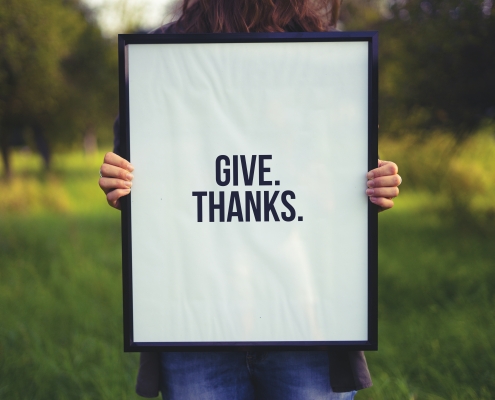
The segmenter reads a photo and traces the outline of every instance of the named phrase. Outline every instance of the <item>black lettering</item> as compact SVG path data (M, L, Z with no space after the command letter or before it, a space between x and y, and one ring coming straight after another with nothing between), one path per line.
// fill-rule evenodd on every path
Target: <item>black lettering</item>
M207 196L207 192L205 191L201 191L203 192L192 192L192 195L197 197L197 222L202 222L202 197Z
M296 214L295 210L292 205L288 202L287 197L290 197L291 199L295 199L296 197L294 192L289 190L282 192L281 198L282 204L291 212L288 216L286 212L281 212L282 219L287 222L292 221L295 219Z
M254 211L253 212L254 217L257 222L261 221L261 193L260 191L256 191L256 200L254 199L252 191L246 191L245 193L246 207L246 221L249 222L250 220L250 214L251 214L250 210Z
M271 199L269 198L270 194L269 191L264 191L264 221L269 221L269 215L271 211L275 221L279 221L279 218L275 208L274 205L275 202L279 193L279 191L275 191Z
M246 157L243 155L241 155L241 165L243 174L244 182L246 186L252 186L254 177L254 173L256 162L256 155L252 155L251 158L251 163L249 169L249 173L246 162Z
M260 155L259 158L259 185L262 186L270 186L272 185L272 181L265 181L264 177L264 173L266 172L270 172L270 168L264 166L264 161L269 159L273 159L271 155Z
M232 191L231 193L227 217L227 222L231 222L232 221L232 217L237 217L239 222L243 222L242 208L238 191ZM237 211L234 211L234 204L235 206L235 210Z
M235 155L233 157L233 168L232 172L233 184L234 186L238 186L238 157L239 156Z
M221 155L216 158L216 181L219 186L225 186L229 184L230 182L230 172L229 168L222 169L225 176L225 180L221 180L221 161L225 161L225 166L230 166L230 161L227 155Z
M210 222L214 222L214 210L217 209L219 210L220 218L220 222L224 222L225 220L224 196L224 192L222 191L219 192L219 203L217 204L214 203L214 192L210 190L209 195L209 220Z

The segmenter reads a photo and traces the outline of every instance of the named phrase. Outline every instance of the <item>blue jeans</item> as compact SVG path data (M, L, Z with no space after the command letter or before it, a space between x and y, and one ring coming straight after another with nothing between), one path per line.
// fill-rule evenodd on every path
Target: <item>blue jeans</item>
M283 352L257 351L255 352L164 352L161 356L161 388L163 400L307 400L352 400L357 392L337 393L332 392L329 377L329 364L327 352L321 351Z

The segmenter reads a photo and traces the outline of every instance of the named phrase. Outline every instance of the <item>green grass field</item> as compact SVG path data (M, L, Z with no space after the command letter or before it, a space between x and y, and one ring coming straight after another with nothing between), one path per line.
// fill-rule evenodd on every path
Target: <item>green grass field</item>
M0 399L138 399L133 390L138 358L136 354L124 354L122 348L122 310L119 213L108 207L97 184L101 154L91 157L75 154L56 156L51 174L40 174L38 158L17 152L14 161L15 176L10 183L0 181L0 307L2 319L0 326ZM469 224L444 208L445 199L405 189L393 210L380 215L379 351L366 354L375 386L358 394L357 399L495 399L495 249L492 230Z

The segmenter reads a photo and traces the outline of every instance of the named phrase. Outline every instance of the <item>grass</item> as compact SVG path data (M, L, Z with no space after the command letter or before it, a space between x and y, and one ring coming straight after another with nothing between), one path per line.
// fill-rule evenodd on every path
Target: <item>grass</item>
M108 207L97 184L99 166L103 153L90 158L79 154L61 155L54 159L53 172L40 175L37 157L17 152L14 159L15 176L10 183L0 182L0 305L3 314L0 329L0 399L138 399L133 390L138 359L136 354L125 354L122 350L122 329L119 213ZM432 195L432 190L406 189L397 201L395 209L380 215L380 322L379 351L366 354L374 382L373 388L359 392L357 399L490 399L495 397L495 313L495 278L493 241L486 229L479 229L452 214L448 196Z
M362 392L357 399L493 399L495 392L495 357L494 348L495 316L493 312L495 304L495 272L493 265L495 250L491 239L476 229L462 228L455 224L455 219L446 220L435 214L416 209L401 210L400 200L396 210L380 217L380 233L379 352L367 354L374 380L374 386L371 390Z
M0 331L1 373L0 398L11 399L100 399L131 398L136 362L135 357L122 353L121 316L120 239L118 229L118 220L112 217L76 217L70 216L47 216L2 218L0 230L2 267L0 273L2 320Z
M120 221L119 213L109 208L97 184L99 166L103 156L86 157L80 153L56 157L51 174L38 174L38 159L28 154L15 154L14 163L15 177L9 182L0 183L0 306L3 311L0 332L0 399L138 399L134 392L134 380L138 364L137 354L123 354L122 317Z

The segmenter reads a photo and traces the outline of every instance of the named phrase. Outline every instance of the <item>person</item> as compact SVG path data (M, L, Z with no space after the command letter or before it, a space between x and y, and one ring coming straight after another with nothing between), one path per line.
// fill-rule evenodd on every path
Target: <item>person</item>
M136 388L137 393L144 397L156 397L162 391L162 398L167 400L202 399L229 400L233 399L302 400L307 399L352 400L358 390L372 386L371 380L363 352L355 351L332 350L328 351L293 351L184 352L142 353ZM150 33L204 33L325 31L335 29L340 7L339 0L182 0L180 18ZM99 185L104 192L108 203L113 208L120 209L120 199L131 192L134 168L131 163L119 156L119 128L117 119L114 126L115 140L114 152L107 153L101 166ZM391 209L394 205L393 199L399 195L398 187L402 181L395 163L378 159L378 167L367 172L367 188L363 187L371 202L378 206L380 211Z

